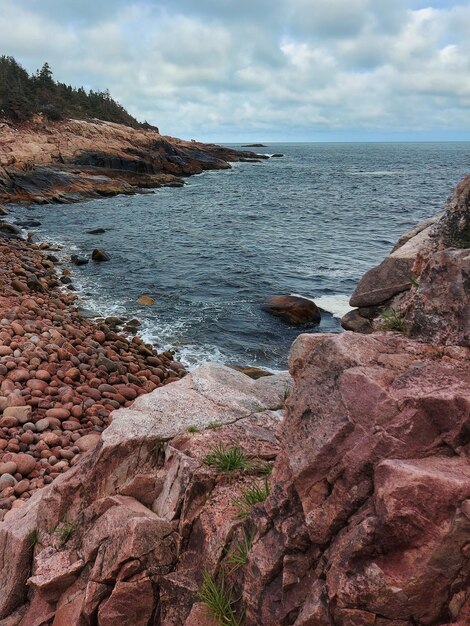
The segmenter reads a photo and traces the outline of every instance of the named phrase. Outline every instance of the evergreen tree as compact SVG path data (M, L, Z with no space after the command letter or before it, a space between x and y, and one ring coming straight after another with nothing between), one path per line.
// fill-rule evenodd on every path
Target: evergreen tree
M68 118L88 119L95 118L122 124L133 127L144 127L136 119L129 115L125 109L112 98L108 90L97 92L92 91L86 92L83 87L75 88L69 85L54 81L51 68L47 62L31 76L10 56L0 56L0 117L20 121L25 120L40 112L53 121Z

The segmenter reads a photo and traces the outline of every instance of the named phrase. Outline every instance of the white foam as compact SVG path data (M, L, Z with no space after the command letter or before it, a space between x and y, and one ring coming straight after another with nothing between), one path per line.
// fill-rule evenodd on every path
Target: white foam
M345 294L338 294L326 295L313 298L300 294L293 293L291 295L307 299L315 303L320 308L330 313L335 317L340 318L353 308L349 304L350 296Z

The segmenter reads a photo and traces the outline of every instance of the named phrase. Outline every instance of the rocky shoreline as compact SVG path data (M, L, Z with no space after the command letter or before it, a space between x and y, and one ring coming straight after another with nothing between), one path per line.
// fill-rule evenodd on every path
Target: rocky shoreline
M77 463L82 454L95 445L113 410L128 406L139 396L178 379L186 374L184 366L174 360L171 353L158 354L152 345L144 343L139 337L121 333L115 319L108 318L99 323L84 319L75 307L76 296L62 288L72 282L64 272L60 276L55 265L58 261L46 244L37 245L21 240L21 228L7 222L0 222L1 279L0 300L0 408L3 412L0 422L0 521L8 510L19 507L38 490ZM54 122L37 115L33 120L19 124L0 119L0 201L15 203L70 203L88 198L140 192L150 188L183 185L182 177L200 173L206 169L227 169L230 161L251 161L256 154L162 136L155 128L136 129L108 122L75 120ZM8 211L0 205L0 215L8 215ZM124 328L131 333L136 328Z
M178 187L183 185L183 178L209 170L230 168L230 162L255 162L268 157L249 151L240 151L216 145L178 139L161 135L156 129L137 129L109 122L76 120L51 122L37 115L33 120L19 124L0 119L0 203L71 203L92 197L107 197L119 194L130 194L164 186Z
M351 300L358 308L342 322L361 332L300 335L291 348L288 373L254 379L216 363L187 373L168 354L157 355L137 338L129 340L106 325L86 321L73 309L73 295L60 291L53 261L35 247L16 239L2 239L3 285L0 299L1 379L3 468L10 484L2 490L3 520L0 524L0 626L307 626L469 626L470 617L470 175L461 182L440 216L406 235L387 259L363 278Z
M112 317L99 325L82 317L73 305L77 297L63 289L54 263L56 259L43 248L19 239L0 237L1 272L0 307L0 408L3 412L0 422L0 519L8 509L19 507L36 491L73 466L90 446L95 444L101 432L109 423L109 415L116 408L129 406L138 396L178 379L185 374L183 366L173 360L171 353L159 354L137 336L130 340L128 336L115 332Z

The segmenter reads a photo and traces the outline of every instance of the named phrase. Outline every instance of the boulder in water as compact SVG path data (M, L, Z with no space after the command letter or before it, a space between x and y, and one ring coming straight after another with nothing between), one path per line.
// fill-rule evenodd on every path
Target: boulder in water
M292 325L319 324L321 320L321 314L319 309L313 301L299 296L287 295L278 295L272 297L262 305L262 310L275 316Z
M102 248L98 248L93 250L92 255L92 260L96 262L102 262L109 261L111 258L109 254L103 249Z
M87 258L83 257L79 257L79 256L75 254L70 257L72 264L79 266L85 265L88 264L89 260Z
M13 224L7 222L1 221L0 222L0 232L4 233L8 235L21 235L21 228Z
M345 314L341 319L341 326L346 330L350 330L356 332L367 334L373 332L373 327L371 322L368 318L361 315L358 309L353 309Z

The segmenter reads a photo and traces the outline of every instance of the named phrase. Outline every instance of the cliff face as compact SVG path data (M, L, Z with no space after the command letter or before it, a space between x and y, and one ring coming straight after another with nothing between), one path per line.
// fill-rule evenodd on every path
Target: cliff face
M0 202L73 202L81 198L122 193L134 193L136 189L181 184L180 177L198 173L208 169L222 169L230 167L229 162L256 157L253 152L241 152L193 141L189 142L161 135L154 129L137 129L109 122L74 120L52 122L36 117L33 121L16 124L4 121L0 123Z
M464 626L470 624L470 354L466 331L469 294L468 249L451 228L452 239L430 235L413 262L411 284L386 298L400 298L406 313L398 332L301 335L291 348L290 377L282 375L255 381L221 366L205 366L178 381L137 399L131 407L116 410L96 449L17 509L7 513L0 527L0 622L1 626L48 624L68 626L155 625L213 626L219 624L322 626ZM464 227L470 211L460 186L440 222ZM229 454L243 458L242 464L216 463ZM440 331L432 338L428 323ZM453 211L456 206L461 213L456 223ZM395 278L403 286L404 271ZM395 279L389 265L389 285Z

